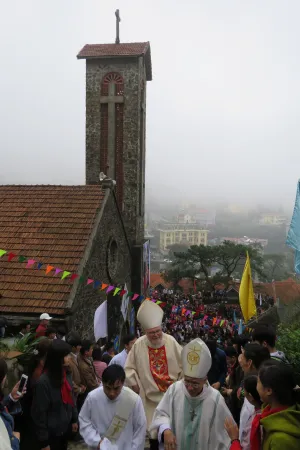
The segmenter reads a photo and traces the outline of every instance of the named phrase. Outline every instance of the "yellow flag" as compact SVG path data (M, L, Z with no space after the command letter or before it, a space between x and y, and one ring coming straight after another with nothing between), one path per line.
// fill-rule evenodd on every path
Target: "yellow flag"
M248 252L247 253L247 257L243 274L240 286L239 295L239 300L245 323L251 318L256 315L256 306L253 289L250 260Z

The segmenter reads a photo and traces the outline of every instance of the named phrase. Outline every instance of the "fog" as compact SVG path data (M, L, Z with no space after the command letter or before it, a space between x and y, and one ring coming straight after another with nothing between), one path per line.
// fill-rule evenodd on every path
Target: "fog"
M121 42L151 41L153 81L148 83L147 110L147 198L161 203L187 201L202 203L225 201L247 204L263 203L268 206L292 207L300 171L300 133L299 129L300 105L300 30L299 26L300 4L299 0L250 0L189 0L178 2L171 0L133 0L105 2L101 0L1 0L0 50L1 54L0 89L1 139L1 184L84 184L85 144L85 62L76 60L76 55L85 44L115 42L115 8L121 8Z

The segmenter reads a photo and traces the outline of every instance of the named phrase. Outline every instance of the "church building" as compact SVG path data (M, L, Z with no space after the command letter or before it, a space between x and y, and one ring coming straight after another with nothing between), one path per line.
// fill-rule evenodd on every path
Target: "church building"
M86 60L86 186L36 186L6 185L0 186L0 249L7 251L0 257L0 313L8 319L9 323L17 325L24 320L37 322L40 314L46 312L51 315L56 323L60 322L78 330L84 337L93 337L93 319L96 308L107 298L108 302L108 328L109 338L114 338L120 331L127 332L130 324L123 320L120 310L122 300L119 295L107 294L101 289L102 283L123 288L126 282L128 291L142 293L142 266L144 235L145 171L146 85L152 79L150 46L149 42L139 43L119 43L118 35L115 44L85 45L76 57ZM71 274L62 280L62 274L66 271Z

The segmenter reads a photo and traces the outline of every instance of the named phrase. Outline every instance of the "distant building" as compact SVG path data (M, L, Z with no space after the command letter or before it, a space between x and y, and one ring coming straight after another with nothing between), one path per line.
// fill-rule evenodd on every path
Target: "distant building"
M160 235L160 249L163 250L171 245L183 243L190 245L207 245L208 230L202 229L196 224L183 224L177 223L175 224L166 224L163 229L159 229Z
M200 225L205 227L214 226L216 222L216 211L214 210L200 209L196 209L194 215L196 223Z
M264 248L268 245L268 241L267 239L251 238L244 236L245 237L235 238L231 238L225 237L221 238L221 243L224 243L225 241L229 241L234 243L238 245L238 244L247 245L259 244L260 245Z
M259 225L266 226L279 226L285 224L287 221L287 217L281 214L275 213L263 213L265 214L261 214L259 218Z
M195 218L192 215L188 214L182 213L177 216L177 222L181 224L196 223L196 222Z

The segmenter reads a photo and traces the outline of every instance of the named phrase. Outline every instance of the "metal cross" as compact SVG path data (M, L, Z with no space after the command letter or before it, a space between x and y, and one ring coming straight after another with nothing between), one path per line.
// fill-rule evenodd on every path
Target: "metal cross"
M120 44L120 30L119 25L121 20L119 10L118 8L115 12L116 20L116 38L115 42L116 44Z

